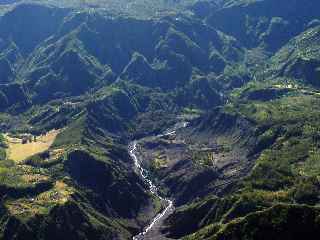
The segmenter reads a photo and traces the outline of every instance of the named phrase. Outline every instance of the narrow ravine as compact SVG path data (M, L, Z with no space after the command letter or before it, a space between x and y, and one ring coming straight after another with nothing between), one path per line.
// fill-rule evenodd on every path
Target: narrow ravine
M142 167L142 165L141 161L139 161L137 154L137 149L138 141L133 141L129 146L129 153L134 162L134 165L136 169L139 173L140 175L147 184L150 192L157 197L162 201L165 202L166 208L153 218L153 219L149 225L144 228L144 230L137 235L133 237L133 240L143 240L145 235L154 227L156 223L157 223L170 212L174 211L174 206L173 201L167 198L164 198L160 196L158 192L158 188L153 182L150 178L147 170ZM182 128L187 126L189 124L186 122L180 122L182 123L177 123L173 128L169 129L162 134L155 136L159 138L161 137L170 135L175 134L178 129Z

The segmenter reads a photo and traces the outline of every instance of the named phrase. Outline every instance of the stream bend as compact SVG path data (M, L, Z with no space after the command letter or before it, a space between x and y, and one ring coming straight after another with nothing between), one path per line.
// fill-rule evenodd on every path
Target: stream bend
M138 141L133 141L129 146L129 154L131 157L134 163L135 168L139 173L142 178L147 184L150 192L161 200L165 202L166 204L166 208L154 217L150 224L144 228L144 230L137 235L132 238L134 240L143 240L145 235L154 227L156 223L164 217L169 211L173 211L174 210L174 206L173 201L167 198L164 198L160 196L158 192L158 188L153 182L150 178L147 170L142 167L142 165L141 161L139 161L137 154L137 149ZM182 123L177 123L173 128L169 129L162 134L155 136L160 138L161 137L175 134L178 129L186 127L189 124L186 122L180 122Z

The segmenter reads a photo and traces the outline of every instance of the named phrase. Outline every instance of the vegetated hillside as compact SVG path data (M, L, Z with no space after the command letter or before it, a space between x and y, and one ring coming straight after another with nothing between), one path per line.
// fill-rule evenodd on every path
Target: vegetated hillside
M280 49L267 63L258 67L253 77L254 81L250 82L245 86L231 92L228 104L221 109L216 110L194 123L195 129L189 137L208 141L214 141L227 133L231 137L237 132L245 134L237 134L236 145L249 149L247 159L256 159L252 169L242 181L232 185L222 197L211 197L184 205L168 218L166 228L162 230L174 238L197 239L267 239L271 238L280 239L299 239L303 236L313 237L318 230L317 224L319 196L319 188L317 164L319 159L318 148L319 148L317 123L319 119L319 111L317 107L319 99L318 82L320 78L317 72L319 56L319 44L317 40L318 27L313 27L302 33ZM228 145L234 150L233 141L227 138ZM238 122L248 123L246 127ZM314 207L308 207L300 204L306 204ZM308 220L297 220L301 217ZM209 162L211 157L206 157Z
M175 239L196 232L185 239L224 239L230 237L241 238L246 235L250 239L267 239L271 237L278 239L299 239L303 234L307 234L311 231L317 231L317 211L319 184L317 178L318 172L317 167L319 155L318 150L318 130L319 110L316 106L319 99L318 92L310 91L306 89L291 89L271 83L253 83L246 87L233 93L231 101L224 108L209 114L202 121L193 134L196 138L213 140L227 134L231 137L237 132L243 134L237 134L236 142L226 139L231 151L239 145L249 149L246 155L248 159L256 159L252 168L242 180L230 185L228 191L218 197L212 197L187 204L178 209L167 221L167 227L163 230ZM295 212L297 207L306 214L309 208L312 216L306 223L295 219L303 216L298 214L293 217L290 212ZM300 228L297 232L289 227L300 223ZM244 171L238 162L236 170L240 173ZM275 212L271 220L269 215L275 208L280 209ZM314 207L298 206L294 204L307 204ZM248 125L239 124L240 119ZM238 157L234 157L234 162L237 162ZM219 164L209 167L219 167ZM249 236L249 231L255 234ZM239 119L231 121L225 119ZM256 140L250 142L250 138Z
M33 103L45 102L53 99L77 96L121 80L129 81L147 87L159 87L164 90L171 92L180 104L207 107L214 106L219 100L219 84L215 79L226 71L225 77L230 75L230 79L226 79L226 84L238 86L247 80L247 72L243 72L243 76L234 77L232 72L241 67L244 51L234 39L194 19L183 17L169 17L159 20L139 20L119 17L115 18L105 17L98 13L70 13L67 17L63 18L68 12L67 10L35 5L19 5L0 20L4 26L14 25L18 29L29 29L32 24L39 24L38 29L42 27L37 18L31 18L27 15L34 11L40 11L44 15L40 17L53 24L51 28L47 27L45 31L38 32L20 33L18 38L13 30L9 33L3 28L2 36L3 46L2 50L4 70L9 73L2 81L7 85L14 81L24 84ZM189 89L197 89L197 94L190 99L187 97ZM25 21L16 21L15 14Z
M127 145L132 139L143 138L139 150L145 167L149 169L155 182L160 185L162 193L175 200L177 210L166 219L156 235L162 237L194 239L293 239L310 238L319 231L319 153L319 47L319 18L317 1L263 1L82 1L43 1L36 3L6 4L0 18L0 180L0 239L132 239L163 207L161 201L152 195L134 170L132 161L127 153ZM59 129L60 133L48 150L17 163L9 159L7 134L17 141L32 141L35 146L41 135L53 129ZM192 119L188 128L179 130L175 135L158 138L151 137L186 119Z
M214 12L207 18L207 22L227 33L234 36L246 46L251 48L259 46L263 47L267 50L273 52L279 49L279 48L293 37L301 32L311 24L313 24L319 20L319 15L317 9L319 6L319 1L313 0L306 2L298 0L294 1L286 0L280 2L275 0L250 1L244 0L242 1L226 1L223 7Z
M102 236L106 239L114 238L127 239L139 229L160 207L159 203L146 192L143 184L131 167L131 161L126 153L127 147L125 142L111 134L126 129L124 123L129 120L132 115L128 115L126 111L132 111L133 116L136 110L134 106L128 106L128 97L116 89L111 89L109 94L86 105L85 100L80 104L70 102L62 106L52 105L47 105L42 109L35 108L31 109L24 115L26 123L25 129L32 129L32 133L37 135L50 129L68 126L62 130L49 150L31 157L19 164L5 158L3 144L1 148L2 157L1 166L1 183L2 213L1 238L6 239L18 238L37 239L51 239L67 237L73 239L77 239L82 236L98 238ZM106 112L106 116L96 115L97 111ZM111 117L107 115L108 111L119 114ZM109 106L102 105L110 101ZM113 110L107 110L112 105ZM116 123L112 125L107 122Z
M319 43L318 45L320 34L320 25L315 27L311 27L307 30L296 37L283 47L272 57L268 67L268 71L265 75L270 78L269 74L273 78L279 77L278 78L294 80L296 85L308 85L312 87L319 88L319 73L320 61L319 63L320 50Z

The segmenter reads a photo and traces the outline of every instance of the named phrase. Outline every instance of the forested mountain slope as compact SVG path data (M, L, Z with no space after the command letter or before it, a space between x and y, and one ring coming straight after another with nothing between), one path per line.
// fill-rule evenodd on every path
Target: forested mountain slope
M137 234L167 205L150 192L147 185L136 170L128 152L128 144L135 139L140 139L137 153L144 168L148 170L161 195L172 199L176 208L174 212L160 221L152 231L152 239L298 239L304 237L310 239L319 233L319 116L320 46L319 35L320 17L318 1L289 0L233 1L126 1L9 1L1 2L0 31L0 239L130 239ZM189 122L187 127L163 135L159 135L176 124Z

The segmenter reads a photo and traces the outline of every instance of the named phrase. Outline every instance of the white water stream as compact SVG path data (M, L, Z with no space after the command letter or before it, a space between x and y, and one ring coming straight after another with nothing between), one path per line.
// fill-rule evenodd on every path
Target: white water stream
M145 235L154 227L156 223L164 217L168 212L173 210L174 208L173 201L167 198L164 198L159 195L157 186L151 180L148 175L148 171L142 167L141 160L140 162L136 154L137 150L137 141L134 141L130 144L129 153L134 162L135 167L140 174L143 179L148 185L149 189L152 194L156 196L162 201L166 202L166 208L155 217L148 226L146 226L144 230L137 235L133 237L133 240L143 240ZM186 122L176 124L172 129L167 130L164 134L158 135L157 136L157 137L161 137L175 134L177 129L179 129L187 126L189 124Z

